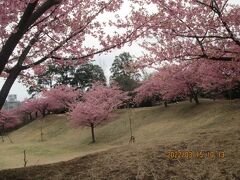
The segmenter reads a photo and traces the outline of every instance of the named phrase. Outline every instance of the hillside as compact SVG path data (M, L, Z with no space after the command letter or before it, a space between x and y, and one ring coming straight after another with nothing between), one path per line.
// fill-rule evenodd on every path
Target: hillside
M218 101L214 102L206 100L202 100L200 105L196 106L188 102L184 102L177 104L173 104L166 108L159 106L148 108L137 108L132 111L132 119L133 133L136 138L136 144L128 144L130 135L129 128L128 115L129 111L125 110L119 110L114 113L112 121L96 129L96 144L88 144L91 141L90 130L81 128L73 129L67 126L66 116L62 115L53 115L49 116L44 119L44 142L40 142L40 120L35 121L28 125L10 134L10 136L14 142L12 145L6 138L4 143L0 142L0 169L14 168L23 166L23 150L26 150L27 154L28 165L40 165L26 168L13 169L0 171L0 179L210 179L240 179L240 173L240 102ZM171 159L165 154L171 150L176 151L190 151L197 152L201 151L224 152L225 157L207 157L181 158ZM51 163L58 161L67 161L58 163L46 165L41 165Z

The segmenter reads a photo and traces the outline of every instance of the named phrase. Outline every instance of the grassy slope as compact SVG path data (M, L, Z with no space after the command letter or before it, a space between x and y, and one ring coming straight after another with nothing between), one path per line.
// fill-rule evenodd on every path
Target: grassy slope
M40 122L36 121L11 134L14 144L6 143L0 143L0 169L17 167L21 167L23 163L23 150L26 149L28 158L28 164L33 165L49 163L69 159L98 151L104 152L95 153L69 162L37 167L33 167L31 172L26 169L18 169L15 173L22 173L26 175L23 179L27 179L27 175L26 171L34 176L38 175L42 178L49 178L49 174L56 179L60 179L69 175L73 178L96 178L105 177L104 173L109 173L115 179L136 177L141 179L146 177L158 179L162 177L168 178L173 176L191 179L199 175L199 179L214 176L218 179L222 176L232 178L240 176L240 164L239 160L240 154L239 150L240 142L240 102L235 102L231 104L226 101L217 102L204 101L198 106L185 102L172 105L168 108L161 107L143 108L134 109L132 113L134 135L136 138L137 143L133 145L128 145L129 135L128 111L124 110L118 110L112 118L116 120L96 129L97 144L89 145L90 139L90 133L89 129L72 129L66 126L66 116L50 116L44 119L44 135L46 140L43 142L39 142L40 136ZM171 161L171 159L167 159L165 153L171 149L180 150L207 150L212 151L217 150L221 150L225 151L225 159L208 159L199 160L193 159L189 160L183 159ZM0 173L7 174L14 171L2 171ZM75 167L79 167L82 170L74 171ZM212 164L216 169L211 171ZM208 169L206 164L211 165ZM178 174L180 169L182 174ZM44 169L44 173L40 172Z

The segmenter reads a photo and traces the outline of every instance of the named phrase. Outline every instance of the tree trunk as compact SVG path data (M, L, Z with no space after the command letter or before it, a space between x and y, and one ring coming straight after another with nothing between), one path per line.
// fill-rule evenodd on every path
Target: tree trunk
M33 119L32 115L33 114L29 113L29 120L32 121Z
M95 140L94 128L94 124L92 123L91 123L91 131L92 139L92 143L93 143L97 142Z
M0 55L0 60L1 58L0 65L0 73L1 75L7 63L9 58L13 52L19 41L22 37L24 34L24 32L20 32L22 33L16 33L11 35L5 43L1 50Z
M198 105L199 104L199 100L197 95L194 95L194 101L196 102L194 103Z
M48 109L46 114L49 115L51 114L50 109L49 111Z
M230 105L232 102L232 89L231 87L228 91L229 101L230 99Z
M42 117L44 118L46 115L46 111L44 109L42 112Z
M40 132L41 130L40 134L41 138L41 142L43 142L43 119L41 117L41 123Z
M192 97L190 95L189 100L191 104L192 102Z
M10 72L10 73L1 89L0 94L0 110L1 110L4 104L7 97L12 86L17 78L21 71L21 69L16 67Z
M2 139L2 142L4 142L4 124L1 125L1 130L0 134Z
M168 107L168 105L166 101L164 101L164 106L167 107Z
M47 11L52 7L60 3L60 1L56 0L48 0L50 1L46 1L42 6L37 9L39 11L37 12L35 11L37 6L39 5L38 1L33 1L27 5L23 12L23 14L17 26L17 31L16 33L12 33L6 41L1 49L0 54L0 73L1 75L8 61L10 56L12 55L14 50L24 35L29 29L29 27L33 24Z

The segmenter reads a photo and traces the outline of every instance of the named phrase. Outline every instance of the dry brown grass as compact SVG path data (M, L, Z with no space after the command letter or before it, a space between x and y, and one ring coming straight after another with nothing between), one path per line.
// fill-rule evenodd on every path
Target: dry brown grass
M35 141L38 139L37 126L36 122L18 131L11 135L15 141L14 145L0 144L0 167L2 158L7 165L9 159L2 155L8 155L13 156L17 153L20 146L31 147L34 156L52 160L51 161L71 158L75 155L91 154L65 162L53 164L17 169L0 171L0 179L57 179L145 179L220 179L240 179L240 110L240 102L234 102L231 104L227 101L214 102L204 101L198 106L185 102L178 104L171 105L169 108L159 107L135 109L133 119L133 131L137 141L135 144L128 144L129 134L127 116L126 110L121 110L117 112L116 120L98 128L96 132L98 143L94 145L88 145L90 138L89 130L85 129L78 129L72 130L67 128L59 133L56 132L60 125L65 127L64 121L58 122L51 117L48 121L55 121L53 122L46 122L48 126L45 129L47 140L43 143ZM165 153L171 150L176 151L225 151L225 158L185 158L169 159ZM28 136L23 134L32 132L32 136ZM96 150L100 152L91 153ZM59 147L66 148L60 150ZM44 151L44 149L49 149L49 151Z

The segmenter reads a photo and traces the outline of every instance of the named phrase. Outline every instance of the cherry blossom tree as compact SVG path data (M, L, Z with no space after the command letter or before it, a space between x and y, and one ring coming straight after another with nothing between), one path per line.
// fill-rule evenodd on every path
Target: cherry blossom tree
M163 96L168 99L173 99L177 97L182 97L180 98L189 97L190 99L194 99L195 103L199 104L198 96L202 89L201 85L202 81L202 74L198 73L198 63L192 63L188 65L183 64L174 66L173 66L171 70L172 71L169 78L165 81L165 87L163 91Z
M27 85L32 85L31 77L34 75L39 75L43 73L47 64L52 63L68 65L78 65L88 61L95 55L109 50L116 47L119 48L125 43L131 41L141 35L140 28L131 28L126 31L106 34L106 30L120 22L120 16L117 15L123 1L119 0L94 0L92 1L84 0L16 0L5 0L0 2L0 9L1 13L0 22L0 38L1 42L0 49L0 76L7 78L0 92L0 109L1 109L10 90L17 77L21 77L21 80ZM93 43L86 43L95 40L100 43L95 47ZM105 16L112 17L111 21L106 20Z
M48 99L41 97L42 98L37 98L32 100L32 104L34 109L40 113L43 118L45 117L50 106L50 103Z
M61 85L57 86L48 90L46 90L42 92L42 96L48 100L49 104L49 109L54 110L68 110L70 105L71 104L77 101L81 96L81 92L75 88L65 85Z
M174 1L138 0L132 0L140 6L138 7L129 19L128 24L131 25L138 20L146 21L146 37L141 45L143 47L149 52L138 62L142 67L144 65L149 66L160 64L164 61L174 61L199 60L228 61L239 61L240 49L240 38L239 40L240 25L239 21L240 17L240 6L230 4L228 0L178 0ZM149 8L148 4L153 8Z
M156 94L161 94L162 98L169 99L179 97L183 98L188 97L193 98L197 104L199 92L206 92L213 91L218 92L233 88L239 81L238 74L240 66L239 62L240 48L240 25L239 21L240 17L240 6L230 4L229 0L188 0L164 1L148 0L132 0L135 4L131 16L124 25L130 27L145 22L143 26L145 30L143 41L139 41L140 46L146 50L145 54L140 58L137 64L139 68L149 67L152 68L160 68L161 72L156 73L155 77L143 83L142 87L137 90L139 94L136 98L144 97ZM165 71L163 67L167 64L171 65ZM170 75L162 79L164 72ZM154 83L159 84L156 91ZM151 84L154 86L151 92L151 89ZM157 80L156 76L160 78Z
M210 62L203 64L203 62L201 68L199 71L205 72L206 74L204 81L204 85L206 90L209 89L209 90L218 88L221 91L230 89L235 86L236 86L240 79L239 74L240 76L240 72L239 65L240 67L240 62L235 62L229 61L231 62Z
M152 101L153 97L160 97L161 95L161 90L162 86L161 85L160 80L157 75L157 73L154 74L154 75L143 81L139 87L135 89L135 92L136 94L134 98L134 102L138 104L138 105L143 103L144 101L148 101L148 100Z
M26 116L27 116L30 121L33 120L33 116L32 116L33 114L36 110L34 105L34 101L31 99L23 101L17 111L18 111L18 113L22 114Z
M240 81L240 71L238 67L240 66L240 62L235 62L215 61L208 60L204 61L197 61L178 64L170 64L158 69L158 71L151 77L148 80L144 81L140 87L136 89L136 94L135 101L139 103L145 98L154 96L155 95L159 95L164 100L171 100L179 98L183 99L187 97L194 100L196 104L200 104L199 103L198 97L200 93L207 93L211 92L218 93L234 88Z
M202 86L204 90L204 92L208 93L212 93L216 94L221 93L225 91L229 92L230 99L231 97L231 93L232 89L236 88L240 81L240 71L239 66L240 68L240 62L229 61L227 62L217 61L219 62L209 62L201 63L201 67L200 65L198 71L202 73Z
M5 129L12 128L19 124L21 122L19 117L16 112L17 111L11 110L12 111L1 110L0 115L0 124L1 122L2 126L3 124Z
M8 111L4 110L1 110L0 113L0 133L2 140L3 143L4 141L5 131L10 128L14 128L15 127L19 124L21 123L21 118L20 120L19 114L18 116L15 110ZM7 136L9 139L11 143L12 143L12 142L11 138L7 135Z
M100 85L94 85L93 88L86 92L83 96L83 101L79 103L72 105L72 109L70 113L69 114L70 120L70 124L74 126L78 126L89 127L91 128L92 142L93 143L95 143L95 137L94 128L109 119L109 116L112 111L116 108L127 98L125 93L124 93L116 87L107 87Z
M183 76L182 70L183 66L175 65L177 64L173 64L171 65L167 65L161 68L157 69L157 73L156 71L148 80L143 81L142 85L138 88L136 90L137 95L135 97L134 101L139 104L146 99L151 99L155 96L156 97L160 97L164 102L165 107L167 107L167 101L176 99L180 97L182 98L186 96L188 91L188 89L184 80L186 79Z
M175 65L169 65L159 69L155 76L154 76L138 90L145 96L151 96L155 94L160 94L163 100L165 101L181 99L188 97L190 98L190 102L193 98L195 102L195 103L199 105L199 101L198 97L199 93L203 91L202 85L204 74L200 73L199 70L199 63L183 63L178 65L174 64ZM150 85L153 83L154 87L151 91L150 89Z
M41 92L40 97L34 99L30 99L23 102L19 108L18 111L19 114L23 114L28 115L31 121L33 119L32 114L35 113L40 113L42 117L40 118L41 124L40 131L41 129L41 141L43 141L43 122L45 115L51 111L63 111L70 108L70 103L74 103L78 100L81 95L80 91L75 89L76 88L65 86L67 85L60 85L50 89L49 90L45 90Z

